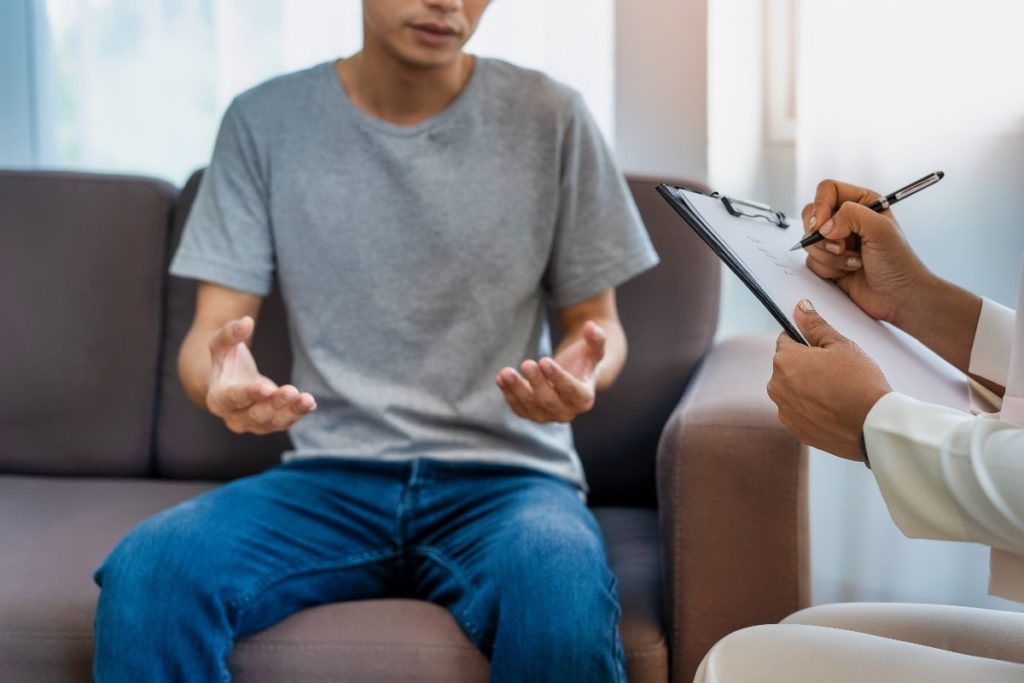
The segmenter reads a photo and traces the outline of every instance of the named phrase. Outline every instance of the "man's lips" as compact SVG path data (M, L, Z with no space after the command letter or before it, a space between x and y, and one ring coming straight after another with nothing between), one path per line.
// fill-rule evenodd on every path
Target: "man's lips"
M440 35L457 35L458 31L454 28L446 24L440 23L424 22L411 25L415 28L415 29Z
M422 41L432 45L440 45L448 42L460 34L455 28L446 24L432 23L417 23L410 26Z

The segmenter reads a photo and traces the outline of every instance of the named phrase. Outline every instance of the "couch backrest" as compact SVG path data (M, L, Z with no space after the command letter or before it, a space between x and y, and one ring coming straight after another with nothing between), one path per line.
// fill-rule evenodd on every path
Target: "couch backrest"
M237 435L227 430L222 421L192 404L185 395L177 376L177 354L193 318L197 285L195 281L170 276L167 291L167 319L164 335L161 385L156 438L156 463L159 476L189 479L229 479L263 470L279 461L281 453L291 447L287 435L281 434L263 436ZM280 383L288 381L291 365L291 355L283 306L276 289L262 305L252 347L260 371ZM198 170L188 181L182 191L172 226L168 263L178 245L187 216L198 190L202 172Z
M177 191L165 182L146 178L55 172L4 171L0 173L0 377L0 472L66 475L144 475L150 472L162 318L162 300L169 222Z
M719 262L654 190L656 180L630 177L629 184L662 262L659 266L619 288L619 308L629 341L629 361L615 387L599 400L594 411L575 422L576 441L592 488L591 501L596 504L655 505L655 453L661 429L682 393L691 374L710 343L716 328L719 297ZM163 477L224 479L258 471L276 462L288 443L283 436L272 438L235 435L186 400L176 379L175 358L194 311L195 283L172 277L168 287L168 317L166 326L157 440L157 467ZM254 355L263 372L280 382L288 378L290 362L284 309L276 292L264 303L253 346ZM172 234L172 252L200 181L197 173L183 190Z

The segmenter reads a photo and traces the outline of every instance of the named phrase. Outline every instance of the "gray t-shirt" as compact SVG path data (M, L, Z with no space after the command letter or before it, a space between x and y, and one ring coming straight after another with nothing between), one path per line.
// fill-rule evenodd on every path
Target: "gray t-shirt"
M474 72L460 96L440 114L413 126L397 126L369 116L353 105L330 62L274 79L238 96L225 114L213 153L170 272L260 295L268 295L276 275L287 311L294 359L292 383L315 396L319 407L289 430L295 447L284 459L319 456L396 459L420 457L513 464L538 468L586 487L568 424L536 424L514 415L493 380L501 368L552 352L543 304L549 296L559 308L581 302L653 266L658 261L623 180L579 94L543 75L496 60L477 58Z

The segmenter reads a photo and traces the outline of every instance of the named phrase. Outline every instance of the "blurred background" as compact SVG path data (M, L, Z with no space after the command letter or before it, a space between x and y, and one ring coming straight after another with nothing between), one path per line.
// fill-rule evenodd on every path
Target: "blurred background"
M829 176L888 192L937 169L947 172L941 186L896 208L909 239L931 268L983 295L1012 307L1024 240L1024 78L1023 3L997 0L670 0L494 0L469 49L544 71L580 90L625 170L668 179L701 181L729 194L763 200L795 216L821 179ZM358 51L361 40L360 0L0 0L0 167L69 169L154 175L181 185L193 169L207 164L220 117L234 95L272 76ZM892 524L869 471L862 466L812 452L811 504L814 601L883 600L934 602L1021 609L986 594L988 551L980 546L908 540ZM725 272L719 337L778 328L731 275Z

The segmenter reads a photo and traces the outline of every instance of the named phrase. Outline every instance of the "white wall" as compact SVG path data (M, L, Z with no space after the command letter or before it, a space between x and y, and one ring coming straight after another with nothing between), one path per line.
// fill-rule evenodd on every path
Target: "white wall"
M796 215L795 178L795 146L791 141L772 141L766 128L767 88L779 86L767 81L768 49L766 34L766 0L716 0L708 11L708 161L710 186L716 191L764 202L792 216ZM752 332L775 332L779 326L741 282L728 269L723 269L721 314L717 334L718 339Z
M615 10L615 148L624 171L680 180L707 181L707 0L617 0Z
M909 241L930 268L978 293L1013 307L1024 240L1024 216L1019 207L1024 181L1024 46L1020 39L1024 5L997 0L977 0L968 4L950 0L831 0L827 3L805 2L801 5L801 51L816 58L803 61L799 88L798 191L809 197L820 178L836 176L886 193L937 169L947 172L943 182L893 208ZM815 547L815 600L879 599L936 602L1017 609L1023 606L987 596L988 549L980 545L905 539L892 522L870 471L821 454L811 460L812 541ZM873 49L862 49L869 34Z

